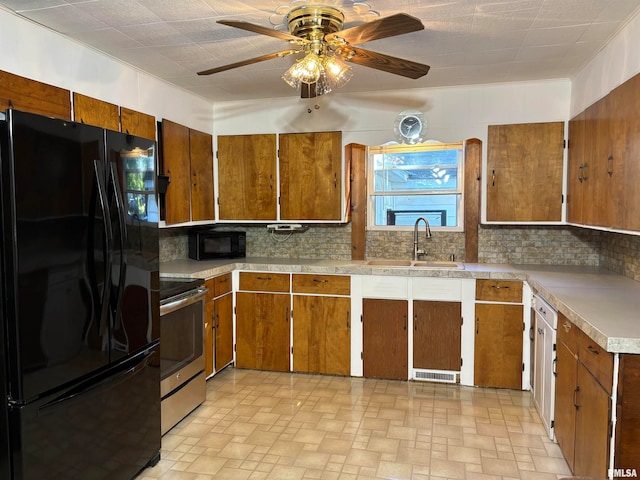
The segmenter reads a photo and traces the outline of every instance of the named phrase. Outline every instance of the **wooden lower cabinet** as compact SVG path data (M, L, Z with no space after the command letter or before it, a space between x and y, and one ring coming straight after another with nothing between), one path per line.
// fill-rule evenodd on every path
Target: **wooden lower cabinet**
M610 431L609 427L611 415L610 406L610 398L604 389L583 365L579 362L577 374L576 409L575 448L574 473L582 477L607 478Z
M214 323L215 349L215 371L217 372L233 361L233 310L232 293L228 293L214 300L214 313L213 317Z
M208 377L214 373L214 360L215 352L214 329L215 322L214 301L212 300L208 300L205 305L204 341L205 345L205 376Z
M577 360L573 353L562 342L557 342L556 373L556 381L554 423L554 430L556 439L562 450L568 464L572 471L574 470L575 446L576 413L575 404L575 390L577 383Z
M408 300L363 299L363 377L408 380Z
M640 355L636 354L620 354L619 370L618 391L616 410L616 427L614 468L621 469L635 468L640 473Z
M289 371L290 345L290 294L243 292L238 292L236 298L236 367L254 369L280 371Z
M233 310L231 278L231 273L207 279L205 283L208 289L206 297L205 312L205 373L207 377L220 370L233 361Z
M350 375L351 360L350 336L351 330L351 300L347 297L340 297L293 295L293 371L325 374Z
M613 356L603 350L596 355L592 355L597 348L587 336L559 313L557 345L555 407L554 429L557 441L574 475L581 477L608 478L611 401L608 391L595 377L594 373L604 380L609 391L612 383Z
M456 371L460 371L461 363L461 324L461 302L429 301L413 301L413 368Z
M523 353L523 306L515 304L480 304L476 303L475 310L474 378L475 386L522 389Z

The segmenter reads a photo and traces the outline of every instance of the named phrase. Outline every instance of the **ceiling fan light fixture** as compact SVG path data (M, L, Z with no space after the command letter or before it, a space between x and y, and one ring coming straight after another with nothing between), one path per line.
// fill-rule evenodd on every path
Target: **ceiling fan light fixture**
M353 69L348 65L334 56L329 56L324 58L323 67L328 77L335 88L340 88L350 81L353 75Z
M310 52L294 64L284 73L282 77L285 81L287 83L294 88L299 88L300 83L312 84L317 82L323 70L322 62L319 56L314 53Z

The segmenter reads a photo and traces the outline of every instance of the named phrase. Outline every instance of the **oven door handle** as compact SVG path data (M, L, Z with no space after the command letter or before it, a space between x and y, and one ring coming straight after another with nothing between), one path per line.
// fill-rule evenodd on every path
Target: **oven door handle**
M198 302L202 300L205 295L209 290L205 287L199 287L198 289L193 291L190 295L186 296L169 303L160 306L160 315L162 316L168 314L185 307Z

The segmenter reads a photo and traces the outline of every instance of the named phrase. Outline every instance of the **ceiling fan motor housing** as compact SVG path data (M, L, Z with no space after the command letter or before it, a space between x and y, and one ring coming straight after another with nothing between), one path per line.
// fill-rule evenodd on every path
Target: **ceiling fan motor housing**
M338 32L342 29L344 22L344 14L339 10L333 7L315 5L317 6L301 6L293 9L288 13L287 18L289 32L293 35L311 41L322 40L326 34Z

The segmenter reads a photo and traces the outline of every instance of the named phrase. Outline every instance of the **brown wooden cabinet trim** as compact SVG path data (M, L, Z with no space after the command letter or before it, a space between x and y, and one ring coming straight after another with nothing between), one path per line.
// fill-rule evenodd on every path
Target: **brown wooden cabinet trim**
M464 172L464 222L465 244L465 256L464 261L473 263L478 261L479 225L480 223L481 199L481 191L480 187L482 155L482 142L476 138L465 141L464 146L465 157Z

